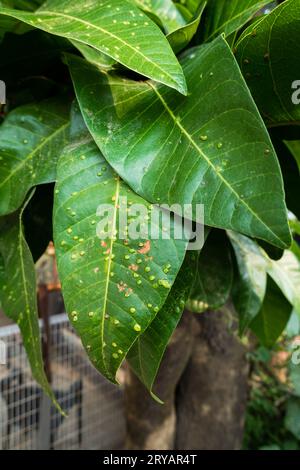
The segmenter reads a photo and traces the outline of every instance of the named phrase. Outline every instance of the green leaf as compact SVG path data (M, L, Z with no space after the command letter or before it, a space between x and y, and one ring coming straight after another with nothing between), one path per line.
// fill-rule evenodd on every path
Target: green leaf
M197 262L197 254L188 250L186 257L173 286L165 303L160 311L145 331L132 346L126 358L134 372L150 392L153 398L162 403L160 399L154 394L153 389L154 383L165 351L172 335L177 326L180 319L193 282L196 260Z
M210 233L199 255L196 275L190 295L187 303L187 307L191 312L201 313L207 310L216 310L225 304L229 297L232 285L233 276L232 261L229 243L227 238L223 232L214 230Z
M1 143L0 158L1 162L0 171L0 216L9 213L20 207L28 191L36 185L54 181L56 174L56 163L60 152L65 143L66 133L69 123L69 107L65 104L64 100L56 101L51 100L36 104L23 106L11 112L0 127L0 139Z
M299 290L300 282L300 262L294 254L290 251L286 250L283 255L281 259L277 261L269 260L268 267L268 274L272 277L275 282L287 299L293 306L300 315L300 288Z
M220 34L224 33L226 37L240 29L244 25L262 8L270 2L269 0L240 0L236 1L220 0L209 0L208 3L206 13L206 20L204 28L205 33L203 38L207 41L210 41Z
M190 93L188 97L182 97L168 88L151 82L137 82L102 73L95 67L76 57L67 56L78 100L87 125L102 153L116 171L136 192L149 201L171 204L204 204L206 225L235 230L267 241L279 247L289 246L291 242L287 219L282 180L279 165L266 129L241 75L232 53L225 40L221 37L211 43L191 50L181 61L187 80Z
M182 0L175 0L174 2L179 10L183 12L184 12L184 17L190 20L191 18L195 16L203 0L184 0L182 3Z
M14 8L29 11L34 11L41 6L41 4L45 1L43 0L2 0L0 3L1 6L9 8Z
M180 66L172 50L163 34L155 24L143 13L137 8L125 0L104 1L100 3L96 0L91 0L87 4L85 0L80 0L74 3L74 0L48 0L35 14L10 9L0 8L0 14L15 18L28 24L52 34L64 37L87 45L109 56L134 71L165 84L177 90L181 93L186 94L187 90L184 76Z
M54 212L54 235L58 266L66 306L71 321L81 338L84 346L94 366L111 381L115 382L115 374L132 345L147 328L163 305L183 261L187 242L181 240L143 239L131 240L122 240L119 232L115 236L115 230L119 230L120 209L124 197L128 198L129 207L133 204L141 204L150 210L148 203L131 191L110 168L96 146L90 135L86 133L71 137L72 143L65 151L59 160ZM113 214L107 240L100 240L96 232L96 228L99 235L97 209L100 204L112 205Z
M284 422L286 429L292 433L297 439L300 439L300 399L298 398L290 398L287 403L286 415L285 418Z
M241 329L243 330L248 324L250 320L256 316L263 300L266 286L266 275L268 274L273 280L282 293L293 307L300 312L300 293L299 289L300 281L300 263L296 256L289 250L285 250L280 260L274 260L269 258L265 251L254 241L238 233L228 232L236 255L240 276L236 289L238 291L235 296L235 305L241 317Z
M267 261L262 254L262 251L258 244L246 237L237 233L229 231L228 234L235 252L239 274L234 284L233 295L233 300L240 319L239 324L240 333L243 334L245 330L261 309L266 292L267 278Z
M71 42L81 53L85 59L89 62L102 69L108 70L112 68L116 63L116 61L111 57L102 53L99 51L85 44L83 44L78 41L71 41Z
M293 156L298 166L299 171L300 173L300 141L284 141L285 144L288 148L290 152Z
M179 28L167 35L167 38L173 50L176 54L186 47L190 42L197 31L204 9L206 5L206 2L203 2L198 13L197 17L186 25Z
M269 276L267 283L267 292L261 309L252 322L250 326L253 331L259 339L262 345L268 347L273 347L276 341L281 334L289 320L292 311L292 307L291 305L282 294L280 290L272 279Z
M0 237L0 253L4 262L4 269L0 270L0 295L2 307L6 315L18 324L22 335L24 344L32 371L33 376L46 393L52 400L60 411L60 408L56 400L48 382L44 371L40 340L40 335L38 319L36 289L35 269L31 254L23 234L22 221L22 216L25 205L20 212L0 219L1 236Z
M300 25L300 5L299 0L289 0L284 2L271 12L253 25L249 26L243 34L237 44L237 58L248 85L261 113L269 127L275 126L300 123L300 106L293 103L292 96L297 91L291 87L295 80L299 79L300 73L300 63L299 59L300 51L299 31Z
M162 22L164 28L166 33L169 33L187 24L184 18L171 0L129 0L135 4L144 11L153 15Z

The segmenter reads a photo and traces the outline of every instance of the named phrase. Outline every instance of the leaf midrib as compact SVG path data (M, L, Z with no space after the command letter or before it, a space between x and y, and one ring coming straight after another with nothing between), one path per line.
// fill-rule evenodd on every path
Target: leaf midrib
M115 195L114 213L113 217L110 244L109 251L108 257L109 256L108 262L106 282L104 294L103 305L102 315L101 328L101 349L104 367L106 372L109 377L110 375L105 361L104 344L104 331L105 319L106 309L108 297L109 284L111 268L113 250L114 236L114 232L116 228L116 223L118 206L119 202L120 183L120 179L118 176L116 180L117 181Z
M163 97L154 85L149 81L145 82L151 87L161 101L166 110L172 119L189 141L192 145L198 152L203 158L209 166L213 169L215 173L220 179L223 184L225 184L235 196L247 209L253 216L256 219L261 223L274 238L280 242L280 246L282 246L282 241L265 223L239 195L223 176L221 174L197 144L189 133L177 118L176 116L170 108L167 103Z

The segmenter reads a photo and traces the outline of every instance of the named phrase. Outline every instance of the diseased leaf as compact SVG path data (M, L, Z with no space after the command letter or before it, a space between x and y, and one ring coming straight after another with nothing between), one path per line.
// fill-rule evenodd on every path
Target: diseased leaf
M243 334L245 330L261 309L266 292L267 276L267 261L263 255L260 247L250 239L242 235L230 231L228 234L235 252L239 272L239 276L235 281L233 291L233 300L240 319L239 324L240 334Z
M0 215L8 214L20 207L27 193L33 186L54 181L56 174L56 165L59 154L65 143L66 136L69 123L69 109L64 100L56 101L51 100L35 104L22 106L11 112L0 127L0 139L1 143L0 154Z
M244 25L262 8L270 2L269 0L241 0L235 1L229 0L209 0L207 5L206 14L206 19L204 27L204 40L209 41L221 34L224 33L226 37L240 29Z
M146 220L148 216L148 203L131 191L109 167L89 134L71 135L72 143L64 152L59 161L54 213L54 234L58 265L65 303L71 321L81 338L84 346L94 366L112 382L116 381L115 374L132 345L151 323L164 303L184 259L186 244L185 240L139 239L122 240L119 230L120 212L124 197L128 197L128 205L141 204L146 208ZM100 239L97 211L100 204L110 205L112 212L106 239Z
M203 2L199 11L196 18L187 24L175 30L166 36L174 52L177 53L183 49L189 44L193 37L196 33L205 7L207 2Z
M0 270L0 295L2 308L7 316L18 324L22 335L23 341L31 367L33 376L43 389L46 394L51 398L60 411L60 408L56 400L48 382L44 371L40 340L40 336L37 307L35 271L33 260L29 249L24 237L22 225L22 216L25 205L20 212L0 219L0 254L5 265Z
M137 340L129 351L126 359L135 373L157 401L163 403L153 392L154 383L164 354L170 339L179 322L194 279L194 272L196 268L197 256L196 252L188 251L185 259L167 299L165 303L154 319L143 334Z
M150 201L171 204L204 204L206 225L235 230L267 241L279 247L289 246L291 242L287 219L281 172L269 136L253 102L229 47L223 38L219 38L211 43L191 50L181 62L186 76L190 93L188 97L182 97L168 88L151 82L137 82L122 79L113 74L103 74L95 67L76 57L67 57L81 110L91 133L105 157L122 178L140 195Z
M299 79L300 73L300 63L299 59L300 51L299 33L300 25L300 5L299 0L289 0L284 2L267 15L253 25L249 26L242 35L237 44L237 59L256 103L268 126L274 126L300 123L300 108L292 99L297 92L296 88L292 88L295 81Z
M233 274L231 254L229 243L224 233L220 231L214 230L208 236L203 248L199 254L197 268L193 285L187 304L187 308L192 312L201 313L207 310L216 310L225 304L229 297L232 285L233 278Z
M269 276L267 283L267 289L263 304L261 309L252 322L250 326L253 331L259 339L262 345L269 348L273 346L278 338L281 334L289 320L292 311L292 307L291 305L282 294L273 280Z
M52 34L80 42L108 55L128 68L148 77L163 83L177 90L181 93L186 94L187 90L184 76L180 66L167 40L157 26L139 9L125 0L107 0L100 3L96 0L90 0L87 4L86 0L49 0L35 13L23 12L16 10L0 8L0 15L11 17Z

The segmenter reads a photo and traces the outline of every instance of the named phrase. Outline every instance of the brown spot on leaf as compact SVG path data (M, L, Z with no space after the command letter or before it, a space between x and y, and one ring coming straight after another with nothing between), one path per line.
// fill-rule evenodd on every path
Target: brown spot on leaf
M145 254L149 252L151 248L151 244L150 240L147 240L144 244L144 246L139 249L138 252L141 254Z

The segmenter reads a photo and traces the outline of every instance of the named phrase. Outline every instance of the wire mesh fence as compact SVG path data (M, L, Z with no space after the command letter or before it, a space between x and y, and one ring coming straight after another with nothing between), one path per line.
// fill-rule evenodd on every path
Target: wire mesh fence
M50 318L52 344L51 353L52 387L61 406L68 416L64 417L54 408L33 379L18 328L14 326L7 326L0 329L0 341L6 345L6 365L0 365L0 449L111 449L122 448L125 432L122 389L114 386L101 377L90 364L79 339L70 325L66 315L62 314Z

